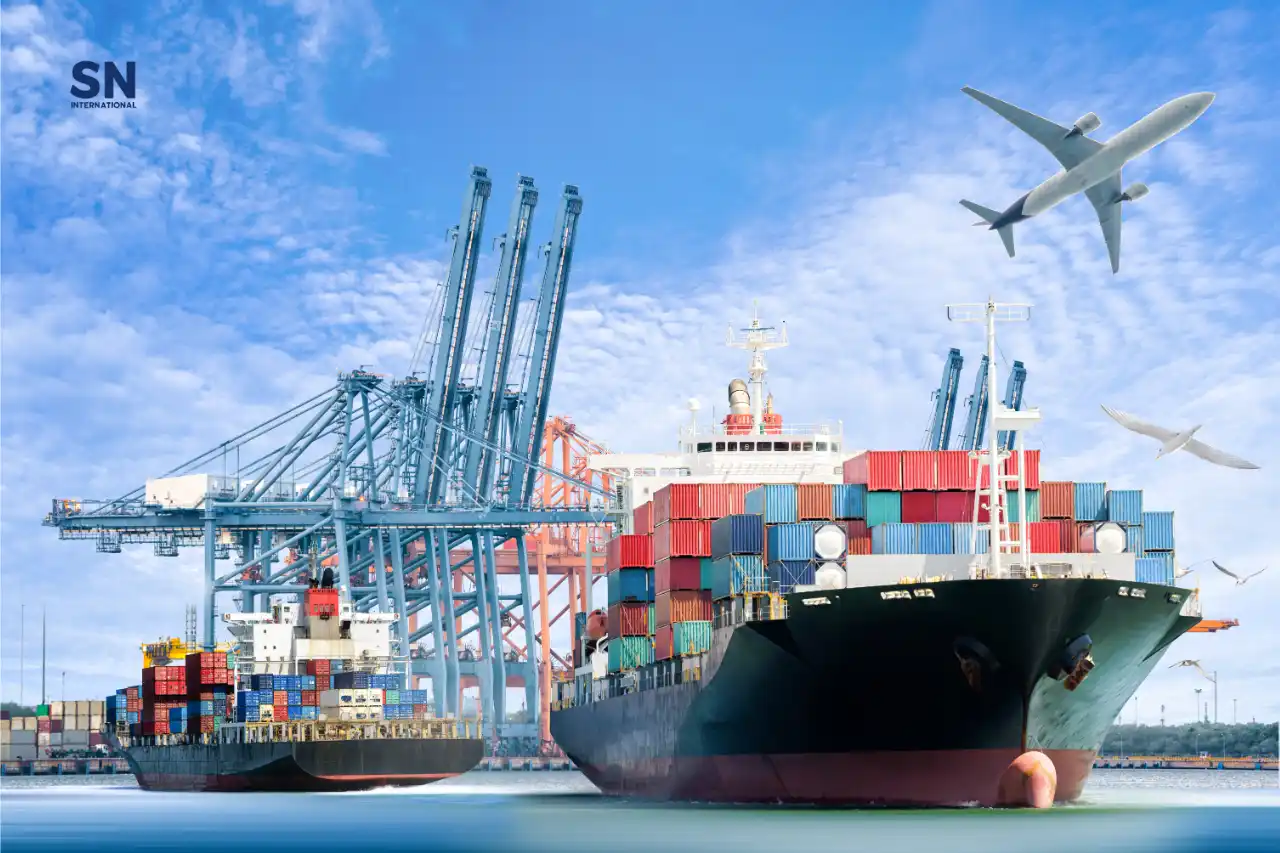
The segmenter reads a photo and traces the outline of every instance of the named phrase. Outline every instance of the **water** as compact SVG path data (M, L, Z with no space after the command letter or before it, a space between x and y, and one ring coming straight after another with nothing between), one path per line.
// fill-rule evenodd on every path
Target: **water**
M955 851L1035 850L1167 851L1275 850L1280 828L1280 776L1265 771L1096 770L1079 803L1045 812L985 810L837 810L653 804L602 797L582 775L570 772L476 772L425 787L336 794L176 794L139 791L131 777L6 777L0 784L0 846L6 851L80 849L109 845L134 850L226 851L250 848L277 851L346 845L352 850L510 851L524 853L607 850L611 853L696 851L865 850Z

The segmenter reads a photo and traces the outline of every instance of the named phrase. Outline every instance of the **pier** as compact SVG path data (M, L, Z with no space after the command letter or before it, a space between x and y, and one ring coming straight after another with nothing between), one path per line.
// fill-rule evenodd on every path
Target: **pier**
M62 759L14 760L0 761L0 776L98 775L131 774L126 760L122 758L66 758Z
M1217 770L1266 770L1274 772L1280 769L1280 759L1274 758L1245 757L1239 758L1228 757L1164 756L1139 756L1117 757L1099 756L1094 759L1093 769L1194 769Z

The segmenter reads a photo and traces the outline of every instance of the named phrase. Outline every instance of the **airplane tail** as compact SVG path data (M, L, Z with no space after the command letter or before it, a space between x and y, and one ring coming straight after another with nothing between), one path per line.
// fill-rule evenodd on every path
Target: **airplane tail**
M981 217L985 221L974 225L980 225L994 223L999 219L1000 213L967 200L960 200L962 206ZM1014 257L1015 253L1014 240L1012 229L1012 224L996 229L1002 241L1009 257Z

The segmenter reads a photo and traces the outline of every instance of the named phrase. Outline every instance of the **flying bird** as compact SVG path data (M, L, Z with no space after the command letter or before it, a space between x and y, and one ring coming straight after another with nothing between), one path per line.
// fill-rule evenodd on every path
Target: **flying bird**
M1184 450L1202 459L1221 466L1242 469L1257 469L1261 467L1239 457L1221 451L1192 438L1202 425L1198 425L1181 432L1175 432L1143 421L1130 414L1109 408L1103 404L1102 410L1115 421L1131 431L1156 439L1162 443L1157 459L1179 450Z
M1211 681L1215 678L1205 671L1198 660L1184 660L1171 665L1169 668L1188 667L1194 667L1205 677Z
M1266 571L1266 567L1254 573L1242 577L1227 569L1215 561L1211 561L1215 567L1221 572L1235 579L1237 585L1243 585L1250 579Z

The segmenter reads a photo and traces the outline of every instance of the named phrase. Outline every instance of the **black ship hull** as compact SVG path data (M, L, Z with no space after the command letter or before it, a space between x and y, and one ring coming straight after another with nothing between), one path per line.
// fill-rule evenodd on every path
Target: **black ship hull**
M478 766L483 756L483 740L410 738L333 741L159 745L134 745L123 750L140 787L147 790L172 791L348 791L390 786L417 786L462 774Z
M558 744L594 784L607 793L676 800L940 806L1001 804L1000 781L1011 761L1030 749L1046 754L1056 766L1058 801L1078 799L1106 731L1170 643L1198 620L1179 615L1185 589L1093 579L963 581L850 589L788 595L788 618L717 628L700 679L632 692L552 712L551 731ZM1094 667L1072 691L1064 683L1075 658L1068 647L1087 634ZM1120 593L1142 589L1143 598Z

